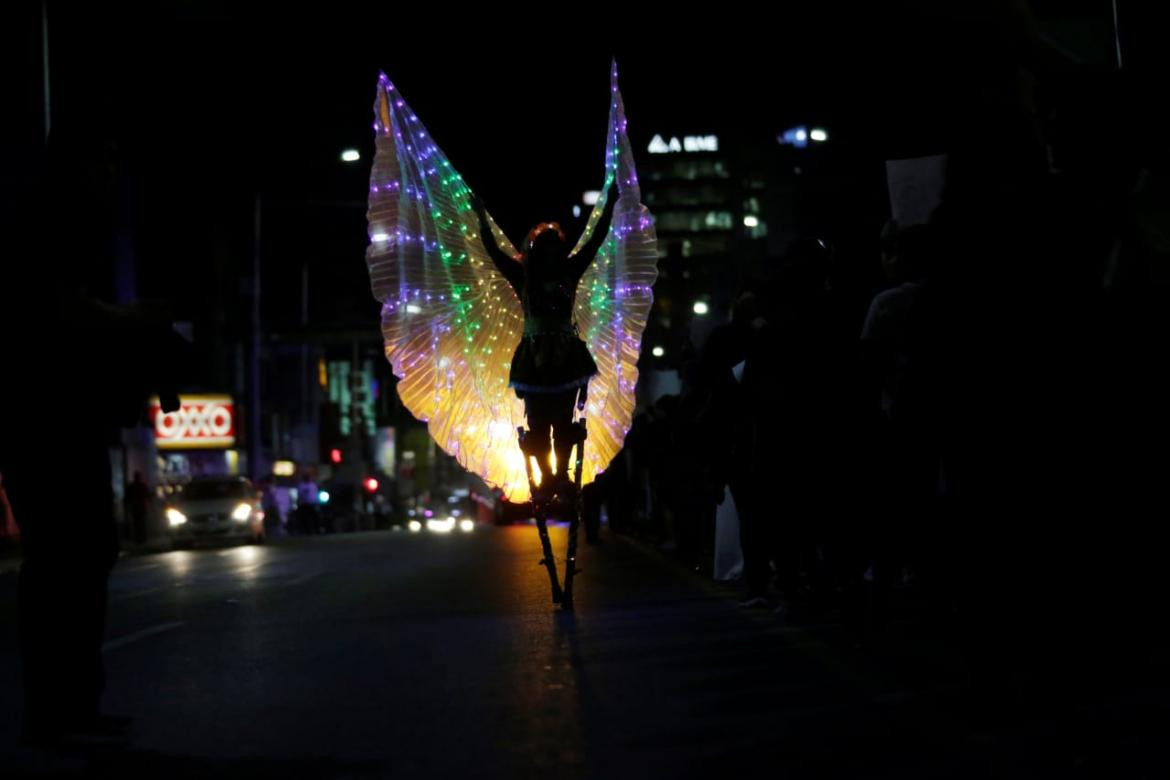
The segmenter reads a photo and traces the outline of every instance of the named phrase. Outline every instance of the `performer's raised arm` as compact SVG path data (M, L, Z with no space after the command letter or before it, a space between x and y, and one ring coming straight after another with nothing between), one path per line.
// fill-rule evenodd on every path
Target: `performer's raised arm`
M476 212L479 222L480 233L489 256L496 267L519 295L523 284L523 270L518 257L511 256L502 251L497 244L482 201L479 197L473 195L471 203Z
M569 260L572 265L573 278L578 279L582 276L592 262L607 238L618 194L615 187L611 183L602 215L595 226L588 242L575 254L570 256Z

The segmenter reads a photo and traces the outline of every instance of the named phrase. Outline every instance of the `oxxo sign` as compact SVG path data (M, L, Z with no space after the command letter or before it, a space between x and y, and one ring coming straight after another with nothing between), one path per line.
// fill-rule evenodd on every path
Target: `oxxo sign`
M158 398L151 398L149 413L154 427L156 446L160 449L229 448L235 443L234 405L231 396L201 395L180 397L180 410L167 413L162 411Z

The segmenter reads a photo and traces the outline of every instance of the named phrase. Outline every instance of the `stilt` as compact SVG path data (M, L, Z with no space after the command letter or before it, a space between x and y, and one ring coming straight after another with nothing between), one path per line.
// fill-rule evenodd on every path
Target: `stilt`
M536 484L532 464L533 454L527 444L527 432L524 427L517 428L520 447L523 454L530 488L530 492L534 515L537 524L543 556L539 564L546 567L550 581L553 603L562 603L563 596L557 573L555 559L547 528L548 499L552 492L548 477L542 477L540 488Z

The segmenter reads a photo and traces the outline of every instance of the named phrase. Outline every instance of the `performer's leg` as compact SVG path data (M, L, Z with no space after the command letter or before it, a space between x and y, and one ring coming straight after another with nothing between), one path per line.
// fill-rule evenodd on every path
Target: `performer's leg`
M567 417L562 417L556 433L557 446L563 448L563 455L558 453L558 465L562 463L560 470L561 485L572 485L572 507L570 511L570 524L567 549L562 605L565 610L573 610L573 579L576 572L576 555L578 531L584 509L582 492L580 488L584 455L584 419L579 426L572 421L572 405L578 403L578 393L572 392ZM569 454L575 444L577 448L575 462L569 462ZM584 399L584 389L582 389L580 399L582 407Z
M525 413L528 424L527 440L529 447L529 452L534 454L539 468L542 480L550 479L549 454L552 449L551 430L557 417L557 409L553 402L555 395L540 393L529 393L524 397Z
M574 429L573 412L578 396L578 390L572 390L553 397L552 403L555 414L553 427L554 431L554 447L556 455L558 482L567 484L572 481L573 476L570 472L572 465L569 460L574 442Z
M530 394L523 398L529 426L528 432L521 430L521 444L529 476L529 483L532 494L532 507L540 539L543 556L540 563L546 568L549 576L553 603L560 603L562 599L562 590L559 583L555 562L546 522L549 493L537 487L535 482L538 477L542 485L551 487L551 477L548 465L548 454L551 448L550 435L553 420L548 412L547 396L541 394ZM538 471L534 471L533 460Z

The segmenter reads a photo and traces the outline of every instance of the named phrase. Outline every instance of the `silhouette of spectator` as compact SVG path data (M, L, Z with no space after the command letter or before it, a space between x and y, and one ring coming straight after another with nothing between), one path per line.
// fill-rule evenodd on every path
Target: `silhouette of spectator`
M145 544L147 537L147 523L151 502L151 494L150 489L143 479L141 472L135 471L131 482L126 489L125 500L132 528L132 537L135 544L140 545Z

